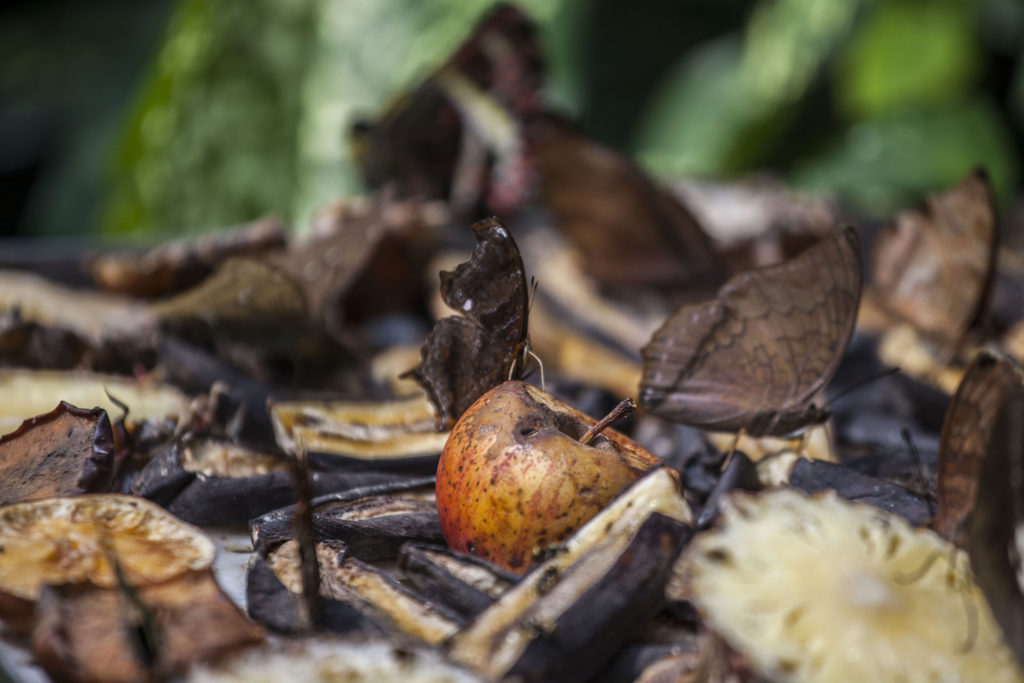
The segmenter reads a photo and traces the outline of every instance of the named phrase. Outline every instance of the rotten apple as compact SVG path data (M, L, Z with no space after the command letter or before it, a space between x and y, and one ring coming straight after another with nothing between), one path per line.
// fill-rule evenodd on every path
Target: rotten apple
M444 536L451 548L479 556L518 573L526 571L548 546L564 540L646 471L662 462L620 432L602 429L610 420L597 421L543 391L519 381L507 381L484 394L457 420L440 458L436 483L438 512Z

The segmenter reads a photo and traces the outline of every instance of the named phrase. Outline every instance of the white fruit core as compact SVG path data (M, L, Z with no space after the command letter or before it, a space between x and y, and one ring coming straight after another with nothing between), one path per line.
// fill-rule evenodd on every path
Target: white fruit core
M901 602L898 595L892 590L888 581L869 571L855 570L846 575L847 592L845 597L855 606L866 608L897 608Z

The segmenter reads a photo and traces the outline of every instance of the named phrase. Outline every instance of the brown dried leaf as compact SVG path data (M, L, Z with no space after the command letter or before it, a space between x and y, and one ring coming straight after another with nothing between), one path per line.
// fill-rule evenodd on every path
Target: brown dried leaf
M417 280L408 274L421 270L430 251L433 229L446 218L445 211L436 205L411 201L396 202L386 196L379 196L370 204L339 202L326 206L315 219L313 233L307 241L269 259L302 289L311 321L321 326L334 337L340 337L346 318L381 314L394 310L406 308L422 294Z
M225 262L209 277L196 286L174 297L154 305L153 310L166 322L177 325L185 325L198 322L207 324L219 332L239 333L256 329L287 329L290 325L304 322L306 317L306 302L300 286L283 270L264 260L246 257L236 257Z
M85 410L62 401L53 411L25 421L17 430L0 438L0 505L46 498L109 491L113 481L114 442L109 420L104 409Z
M69 681L136 681L166 678L183 672L194 663L211 659L263 641L263 630L248 620L222 591L210 571L189 573L168 582L134 589L139 605L132 605L125 591L97 587L87 583L47 587L40 598L37 624L32 636L33 648L40 663L54 679ZM143 653L138 652L141 624L137 622L136 609L144 609L152 617L153 642L152 661L147 662Z

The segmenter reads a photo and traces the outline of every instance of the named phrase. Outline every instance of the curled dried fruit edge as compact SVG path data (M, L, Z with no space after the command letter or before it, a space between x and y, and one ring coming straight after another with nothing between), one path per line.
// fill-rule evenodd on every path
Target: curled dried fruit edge
M761 674L777 681L1019 681L1024 680L972 576L966 554L954 548L928 529L916 529L904 520L873 507L846 502L832 493L812 497L784 489L757 495L736 494L729 499L718 527L695 538L681 563L691 598L707 623L753 664Z

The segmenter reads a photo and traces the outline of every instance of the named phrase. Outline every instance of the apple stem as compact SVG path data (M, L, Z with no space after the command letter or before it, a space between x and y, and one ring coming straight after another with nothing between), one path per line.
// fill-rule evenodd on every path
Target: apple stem
M636 408L636 401L630 397L621 402L606 416L589 428L579 440L580 443L586 445L606 428L613 423L629 414Z

